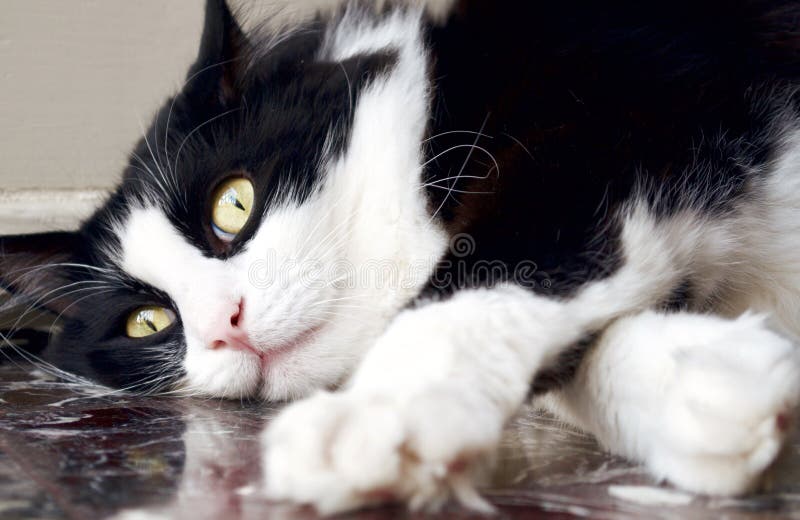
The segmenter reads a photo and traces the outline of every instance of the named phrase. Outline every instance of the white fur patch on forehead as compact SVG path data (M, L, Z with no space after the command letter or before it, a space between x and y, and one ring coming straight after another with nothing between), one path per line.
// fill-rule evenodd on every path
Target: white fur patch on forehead
M319 56L321 60L341 61L356 55L373 53L388 49L405 50L411 48L421 48L421 22L423 10L419 8L412 8L397 10L386 16L380 17L364 9L349 6L340 20L328 29Z
M117 231L121 247L121 267L130 275L158 289L169 292L178 291L191 282L189 273L201 273L200 269L214 261L204 257L200 251L189 243L175 228L161 209L156 206L132 209L125 222Z

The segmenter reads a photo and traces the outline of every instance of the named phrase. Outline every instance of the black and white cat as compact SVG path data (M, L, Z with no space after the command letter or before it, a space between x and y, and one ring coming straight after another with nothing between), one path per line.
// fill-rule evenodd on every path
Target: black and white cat
M800 359L794 344L800 334L800 7L797 1L541 2L456 1L443 21L433 21L421 9L397 5L376 11L361 3L295 27L244 34L222 0L209 0L200 52L182 91L166 103L137 147L116 193L78 232L3 238L0 274L17 302L60 314L63 329L47 352L54 366L106 385L138 392L166 392L272 400L302 399L274 420L265 437L265 484L270 495L334 512L392 498L427 507L452 494L478 508L483 504L472 489L470 468L496 447L504 425L529 395L570 423L591 432L611 451L641 462L656 476L698 493L735 494L754 489L782 447L800 391Z

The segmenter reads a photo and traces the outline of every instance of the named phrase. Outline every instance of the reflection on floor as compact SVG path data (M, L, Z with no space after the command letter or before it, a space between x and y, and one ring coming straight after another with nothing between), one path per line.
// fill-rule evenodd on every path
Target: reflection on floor
M314 511L270 503L260 496L259 433L275 411L265 405L223 401L139 398L91 393L69 384L58 382L31 368L6 364L0 370L0 518L59 518L92 519L112 516L118 519L315 519ZM500 518L526 518L548 514L556 518L743 518L800 517L800 436L796 438L775 471L770 493L739 500L696 497L657 485L639 469L600 451L591 438L561 427L551 419L527 410L510 426L494 472L484 489L500 511ZM395 507L352 514L357 519L416 518ZM470 514L454 507L432 518L473 518Z

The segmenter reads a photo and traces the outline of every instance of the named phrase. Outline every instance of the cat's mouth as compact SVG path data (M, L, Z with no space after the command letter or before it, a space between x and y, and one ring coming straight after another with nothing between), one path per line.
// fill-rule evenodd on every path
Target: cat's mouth
M315 338L323 325L315 325L300 332L288 340L276 345L272 345L266 350L257 350L253 347L252 351L256 353L260 359L262 367L262 371L266 372L269 368L290 354L300 349L309 343Z

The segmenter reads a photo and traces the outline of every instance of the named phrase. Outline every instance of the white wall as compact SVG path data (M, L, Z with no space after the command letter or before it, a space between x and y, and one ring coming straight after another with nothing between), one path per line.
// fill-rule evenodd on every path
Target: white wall
M195 54L202 23L202 0L0 0L0 189L44 188L51 189L105 187L113 185L135 140L141 135L140 121L145 124L166 95L179 86Z

